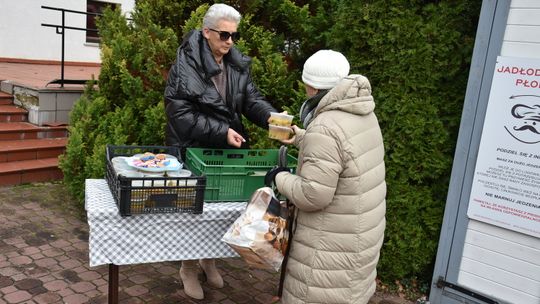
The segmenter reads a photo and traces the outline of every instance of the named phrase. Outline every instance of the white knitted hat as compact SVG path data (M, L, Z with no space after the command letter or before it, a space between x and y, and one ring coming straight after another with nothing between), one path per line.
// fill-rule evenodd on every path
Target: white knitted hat
M302 81L306 84L316 89L330 89L337 85L344 77L348 75L350 67L349 63L342 53L331 50L320 50L308 58L304 65L302 76Z

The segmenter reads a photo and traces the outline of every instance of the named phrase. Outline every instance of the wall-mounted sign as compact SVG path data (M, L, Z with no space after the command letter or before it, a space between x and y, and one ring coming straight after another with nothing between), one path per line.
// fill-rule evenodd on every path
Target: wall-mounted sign
M477 159L468 210L468 217L540 238L540 60L536 60L524 58L498 57L490 93Z

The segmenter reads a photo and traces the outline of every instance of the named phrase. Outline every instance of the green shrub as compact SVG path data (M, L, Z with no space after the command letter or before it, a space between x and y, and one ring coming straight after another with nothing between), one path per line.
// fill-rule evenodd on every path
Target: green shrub
M479 4L472 1L438 1L432 4L417 0L415 5L398 1L367 1L358 6L358 1L341 1L335 16L336 20L327 41L329 46L343 51L350 60L353 71L366 75L371 80L379 119L385 142L388 192L387 197L387 226L384 244L378 269L380 277L388 281L402 278L419 276L424 280L430 280L441 226L455 143L468 74L468 68L473 44L474 26L463 28L463 23L471 25L479 10Z

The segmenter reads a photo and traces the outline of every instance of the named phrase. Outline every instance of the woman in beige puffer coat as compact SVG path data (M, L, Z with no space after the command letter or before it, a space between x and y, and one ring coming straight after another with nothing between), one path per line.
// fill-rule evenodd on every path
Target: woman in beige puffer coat
M305 130L295 127L295 136L291 141L300 149L296 175L283 171L275 175L275 183L279 191L287 197L297 208L296 225L285 277L282 303L367 303L375 291L376 268L385 228L385 199L386 191L383 138L374 111L375 106L368 79L362 75L339 76L328 82L324 79L310 76L328 76L325 71L330 68L329 76L335 76L335 66L339 66L340 59L347 60L340 53L326 50L317 52L304 65L303 79L308 95L324 95L307 116L303 115ZM349 74L347 61L345 74ZM338 82L334 87L332 81Z

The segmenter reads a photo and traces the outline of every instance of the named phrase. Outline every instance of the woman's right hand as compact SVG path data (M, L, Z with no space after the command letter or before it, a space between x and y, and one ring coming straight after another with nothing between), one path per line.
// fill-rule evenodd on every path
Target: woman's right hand
M294 136L288 139L279 140L281 143L289 145L292 144L294 144L296 138L296 134L297 134L299 130L301 130L300 128L295 125L294 124L291 128L293 131Z
M237 148L240 148L243 142L244 143L246 141L241 135L234 130L230 128L228 129L227 138L227 142L228 144Z

